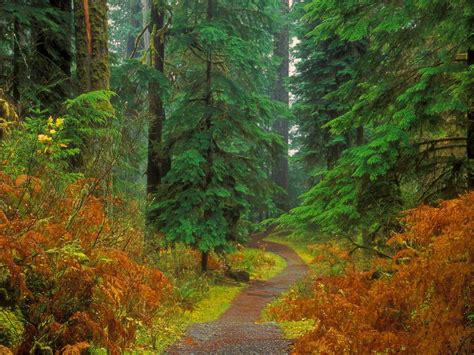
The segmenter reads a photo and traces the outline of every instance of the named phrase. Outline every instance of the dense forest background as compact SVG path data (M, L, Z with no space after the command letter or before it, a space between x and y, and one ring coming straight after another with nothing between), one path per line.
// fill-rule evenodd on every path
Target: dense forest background
M468 353L473 343L472 285L474 246L474 5L471 1L415 0L408 1L170 0L0 0L0 323L0 350L33 353L130 350L138 344L154 348L168 335L162 325L175 319L187 326L183 313L208 295L219 272L228 276L232 268L243 268L235 256L250 257L241 249L253 233L269 228L287 243L302 246L316 267L300 289L273 304L266 315L280 322L315 320L295 344L296 353L425 351ZM332 264L327 274L317 268L325 262Z

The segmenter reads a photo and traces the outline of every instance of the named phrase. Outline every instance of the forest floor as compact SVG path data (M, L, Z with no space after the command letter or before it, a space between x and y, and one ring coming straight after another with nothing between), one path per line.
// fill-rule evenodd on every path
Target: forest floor
M182 339L167 350L166 354L284 354L289 353L291 341L286 339L276 323L258 323L262 312L268 304L305 275L308 269L302 259L288 246L264 240L265 234L254 238L250 246L261 248L279 255L286 260L287 266L283 272L267 281L255 280L234 299L229 309L216 321L208 323L195 324L189 328L186 334Z

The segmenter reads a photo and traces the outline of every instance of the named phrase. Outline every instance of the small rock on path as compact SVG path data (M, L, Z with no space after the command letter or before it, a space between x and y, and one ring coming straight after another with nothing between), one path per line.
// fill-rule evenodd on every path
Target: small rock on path
M249 246L253 247L264 248L269 251L278 254L286 260L287 266L282 273L267 281L254 281L234 299L229 309L217 321L209 323L195 324L189 328L184 338L168 349L166 353L171 355L178 354L223 354L227 355L240 354L250 355L259 354L289 354L291 342L284 338L278 326L273 323L256 324L264 307L307 273L307 267L297 254L287 246L262 240L265 234L255 238Z

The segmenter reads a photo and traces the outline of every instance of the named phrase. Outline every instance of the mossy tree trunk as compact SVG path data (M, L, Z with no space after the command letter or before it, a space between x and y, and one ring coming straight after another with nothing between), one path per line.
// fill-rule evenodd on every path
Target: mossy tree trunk
M206 72L206 85L205 108L205 128L209 135L209 139L212 140L211 128L212 124L212 112L211 108L213 104L212 80L213 66L213 52L210 46L207 51ZM209 143L206 155L206 190L212 182L212 168L213 162L212 149L213 145L210 141ZM209 250L202 250L201 265L201 269L203 273L208 271ZM211 23L214 17L214 0L208 0L207 17L208 22ZM210 217L208 212L205 212L205 218L207 219Z
M159 82L154 81L149 84L149 109L150 115L148 131L147 188L147 194L150 203L152 202L163 178L170 169L170 160L164 155L163 148L163 128L166 117L162 95L162 89ZM150 5L151 16L150 35L150 39L151 51L150 55L152 68L164 76L165 50L165 28L166 4L162 2L152 1ZM150 238L153 234L152 227L156 216L154 211L150 210L147 217L147 221Z
M76 33L76 54L77 76L80 92L87 92L97 90L108 90L110 77L108 57L107 0L74 0L75 27Z
M281 0L281 9L285 23L280 32L275 35L275 42L274 55L281 61L278 70L278 76L273 88L272 98L288 106L289 104L289 93L285 85L285 82L289 76L289 28L288 24L289 4L289 0ZM282 188L285 192L277 195L275 201L278 208L284 211L288 211L289 207L289 201L288 197L289 185L288 151L285 147L285 152L276 158L274 164L272 174L272 181ZM286 117L277 117L273 127L274 131L280 135L287 146L289 139L289 124Z
M80 93L102 90L109 90L110 75L108 49L107 0L74 0L75 31L76 37L76 51L77 81ZM95 123L95 128L104 132L101 136L95 135L86 137L84 145L81 150L78 167L86 176L93 177L100 181L100 186L98 194L106 199L111 196L112 186L112 175L113 157L112 150L113 140L111 126L111 121L103 123ZM113 108L108 100L101 106L113 113Z
M11 94L15 103L19 109L18 114L22 114L21 96L22 86L24 85L27 74L27 68L25 64L25 48L27 47L26 42L24 30L22 25L16 17L13 24L14 29L13 44L12 83ZM24 2L19 0L14 0L14 4L20 5Z

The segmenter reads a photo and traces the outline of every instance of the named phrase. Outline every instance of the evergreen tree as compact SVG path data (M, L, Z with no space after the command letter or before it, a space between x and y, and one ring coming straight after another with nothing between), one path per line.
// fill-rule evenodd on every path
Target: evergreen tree
M364 127L365 134L359 131L359 143L344 150L339 160L303 198L303 205L281 220L292 226L318 227L324 231L341 235L359 235L366 244L377 235L393 228L394 218L402 208L412 207L418 203L454 196L466 188L466 178L469 167L465 151L466 144L465 131L466 113L472 105L472 69L455 61L456 54L467 50L472 42L472 20L473 6L465 2L458 3L413 1L409 3L339 2L328 0L306 2L304 18L313 22L313 28L307 33L308 39L313 41L315 49L334 38L351 47L358 43L367 43L367 48L358 52L356 62L348 67L351 71L347 81L332 88L322 96L332 104L343 101L342 109L323 126L330 129L332 136L350 137L355 127ZM311 56L302 58L301 69L312 61ZM312 87L301 88L306 96ZM328 53L336 47L328 47L323 53Z
M350 137L342 134L333 134L326 124L346 111L349 107L348 102L335 95L330 94L349 81L355 73L355 62L363 48L363 44L357 42L349 43L334 35L324 40L319 40L307 35L321 20L304 17L304 4L300 3L295 6L293 16L297 17L296 32L298 43L295 47L294 56L301 59L296 65L296 72L291 81L291 89L295 97L293 110L298 132L295 138L295 146L298 150L297 157L303 161L310 172L333 168L344 149L350 145Z
M157 220L159 227L169 242L182 242L193 245L203 253L202 269L207 270L207 256L210 251L229 249L231 241L237 239L237 223L249 210L248 199L253 195L262 192L265 182L258 165L265 160L265 154L274 143L274 135L263 128L270 125L271 100L261 94L268 88L263 72L271 70L265 65L271 50L271 25L275 6L273 2L256 0L248 1L207 0L193 2L183 1L174 16L173 29L172 58L180 58L173 73L177 93L172 106L167 126L167 149L172 157L172 168L165 177L156 198Z

